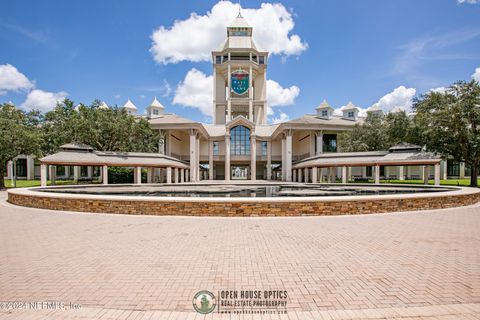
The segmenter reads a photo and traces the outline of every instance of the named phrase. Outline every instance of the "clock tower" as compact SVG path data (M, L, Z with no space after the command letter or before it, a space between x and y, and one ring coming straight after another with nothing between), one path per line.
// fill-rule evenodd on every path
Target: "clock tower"
M214 99L213 103L214 109L214 124L224 124L238 116L242 116L248 119L255 124L261 125L266 124L267 113L266 90L266 70L268 53L260 49L254 42L252 36L253 31L239 11L238 17L227 27L227 38L218 49L212 52L212 57L214 72Z

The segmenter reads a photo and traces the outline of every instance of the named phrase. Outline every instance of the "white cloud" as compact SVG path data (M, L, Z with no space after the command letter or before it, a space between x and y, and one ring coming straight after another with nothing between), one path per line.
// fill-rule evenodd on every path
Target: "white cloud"
M199 109L204 115L213 116L213 75L207 76L202 72L194 68L188 72L183 81L180 82L176 89L173 104L178 104Z
M343 109L347 106L345 105L344 105L339 108L334 109L333 114L333 115L338 116L343 116ZM361 117L366 117L367 115L367 108L362 108L355 105L358 109L359 111L358 116Z
M44 91L39 89L35 89L28 94L26 100L20 107L31 109L38 109L44 112L48 111L52 109L56 106L57 102L63 101L68 95L68 93L63 91L57 93Z
M416 93L416 88L407 88L404 86L399 86L389 93L383 96L378 102L380 108L386 112L391 110L396 107L402 107L408 112L411 108L413 102L412 100Z
M457 0L457 3L460 4L468 3L469 4L475 4L480 3L480 0Z
M173 104L177 104L198 109L205 115L212 117L213 115L213 75L208 76L202 72L194 68L192 68L178 85L175 91L173 102ZM270 107L294 105L295 99L300 94L300 89L294 85L290 87L284 88L274 80L267 80L267 100L269 104L268 111L267 109L268 115L274 114Z
M476 68L474 73L472 75L472 79L473 79L480 82L480 67Z
M285 113L280 111L280 113L278 117L273 117L270 122L273 124L276 124L285 122L290 120L289 116Z
M273 107L278 106L284 106L293 105L295 102L295 98L299 95L300 91L299 87L294 85L287 88L283 88L280 84L273 80L267 80L267 99L269 106Z
M195 13L191 13L189 18L182 20L176 20L171 27L161 26L151 34L152 43L151 52L156 62L164 64L175 63L182 61L190 61L194 62L207 61L211 58L211 51L219 46L226 37L225 29L234 19L238 13L238 5L228 1L218 1L206 15L199 15ZM281 3L263 3L259 9L242 9L242 14L253 28L253 37L259 46L272 54L285 55L298 55L308 48L308 44L301 39L299 35L290 33L294 27L293 15Z
M442 87L433 88L429 90L430 92L443 93L447 90L447 88L442 86Z
M28 79L25 75L21 73L13 66L9 64L0 65L0 95L4 94L8 91L12 91L27 90L34 88L34 83Z

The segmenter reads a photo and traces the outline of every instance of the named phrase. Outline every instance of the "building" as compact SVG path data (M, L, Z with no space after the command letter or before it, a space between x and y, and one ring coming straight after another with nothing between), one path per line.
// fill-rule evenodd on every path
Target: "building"
M212 100L213 124L203 124L172 113L166 113L164 107L156 98L146 109L146 115L152 127L160 132L159 153L189 163L188 176L183 181L218 180L260 180L307 181L331 181L335 179L363 179L381 177L388 179L425 179L438 173L433 166L407 161L405 166L390 162L382 162L376 158L370 162L350 162L348 170L332 165L325 158L343 157L337 147L337 135L364 121L357 107L350 101L337 115L327 101L323 101L316 109L314 114L308 114L296 119L278 124L267 124L267 99L266 76L268 64L268 53L260 48L252 37L254 31L240 13L226 30L226 40L212 52L213 82L214 87ZM100 168L93 165L61 166L57 164L55 175L58 179L88 180L100 174ZM17 179L31 179L40 177L40 163L32 157L19 156L16 165ZM440 177L465 177L468 173L463 164L442 161L440 168ZM166 171L159 168L152 170L152 181L167 181ZM130 99L123 105L129 114L137 114L137 108ZM375 104L368 112L381 114L382 110ZM13 176L13 167L10 163L7 179ZM327 166L331 169L318 171L319 166ZM422 153L420 149L414 145L413 152ZM300 173L299 169L306 169L310 174ZM411 151L408 146L402 151ZM430 155L425 155L425 159L429 159ZM103 102L102 107L109 107Z

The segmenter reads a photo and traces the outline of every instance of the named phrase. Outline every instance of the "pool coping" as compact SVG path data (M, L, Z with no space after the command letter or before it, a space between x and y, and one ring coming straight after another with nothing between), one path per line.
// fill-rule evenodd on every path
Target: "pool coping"
M68 199L109 200L140 201L145 201L184 202L198 202L202 203L207 202L252 202L256 203L269 202L324 202L362 200L380 200L430 198L438 197L480 194L480 189L476 188L451 186L435 186L394 184L383 184L379 186L407 187L412 186L441 189L450 189L450 191L396 194L374 195L342 196L304 196L292 197L288 196L274 197L175 197L151 196L106 195L94 194L76 194L58 193L42 191L36 191L39 189L50 189L70 187L85 187L85 185L69 186L64 185L58 186L17 188L7 190L8 194L25 195ZM377 186L375 185L356 184L358 185L346 184L349 186ZM118 184L117 186L139 186L134 184ZM343 184L330 184L330 186L343 186ZM288 183L288 185L294 185L296 183ZM191 185L203 185L201 184L188 184ZM141 186L149 186L146 184L142 184ZM311 186L316 184L305 184ZM256 184L247 184L251 186ZM321 186L326 184L317 184Z

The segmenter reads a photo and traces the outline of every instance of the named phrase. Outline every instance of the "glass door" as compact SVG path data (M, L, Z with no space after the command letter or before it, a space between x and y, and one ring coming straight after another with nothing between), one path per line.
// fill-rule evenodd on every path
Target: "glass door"
M248 166L232 166L231 173L231 175L232 179L239 180L244 180L248 179Z

